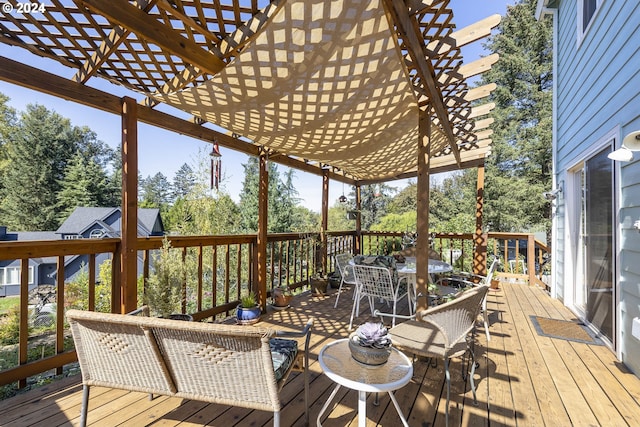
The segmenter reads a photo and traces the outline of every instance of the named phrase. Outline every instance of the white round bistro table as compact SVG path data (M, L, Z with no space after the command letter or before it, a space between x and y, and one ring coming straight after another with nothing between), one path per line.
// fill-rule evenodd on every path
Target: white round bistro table
M393 347L388 362L379 366L364 365L352 358L348 345L348 337L333 342L323 347L318 356L318 360L323 371L336 385L317 417L317 426L321 426L321 418L342 385L343 386L358 391L358 427L366 427L366 392L387 392L397 411L404 426L409 427L407 422L392 391L396 390L404 386L411 380L413 373L413 367L410 359L404 354Z

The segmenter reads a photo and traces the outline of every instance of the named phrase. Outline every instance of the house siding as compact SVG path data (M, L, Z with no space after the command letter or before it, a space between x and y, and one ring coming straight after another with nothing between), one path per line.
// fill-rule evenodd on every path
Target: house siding
M640 2L604 0L583 39L579 43L577 29L577 0L562 0L557 2L556 103L556 183L566 179L568 171L611 132L617 130L615 137L616 148L621 145L621 137L640 128L640 74L638 66L640 55ZM634 162L615 164L618 169L616 188L617 207L614 233L618 238L617 251L618 321L617 350L623 362L640 376L640 340L631 336L631 319L640 316L640 232L633 228L633 223L640 218L640 153L636 153ZM555 275L557 294L563 295L574 283L565 283L566 278L572 277L565 270L565 253L572 242L563 199L556 210ZM567 270L574 267L566 264Z

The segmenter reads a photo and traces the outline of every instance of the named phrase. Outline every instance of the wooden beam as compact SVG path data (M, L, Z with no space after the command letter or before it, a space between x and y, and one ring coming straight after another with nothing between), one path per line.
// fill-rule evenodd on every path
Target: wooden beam
M259 163L259 180L258 203L258 214L257 245L257 268L256 281L257 289L253 289L257 294L259 302L263 312L266 312L267 288L267 240L268 232L267 228L268 224L268 186L269 180L267 154L262 152L258 159Z
M121 257L121 292L120 313L126 313L137 309L137 248L138 200L137 186L138 167L137 104L133 98L125 97L122 100L122 144L121 148L122 158L122 186L121 241L122 248Z
M263 10L255 15L243 25L239 27L230 35L220 42L219 47L215 53L220 59L226 59L237 53L237 51L253 39L262 28L283 4L282 0L274 0L269 4ZM197 66L189 65L161 88L157 93L164 94L174 92L184 87L201 75L202 71ZM144 105L150 106L157 105L158 102L150 96L144 100Z
M476 205L476 211L475 215L476 219L476 225L474 235L473 273L484 276L487 274L486 268L487 260L487 236L483 230L483 217L484 195L485 173L484 163L477 167L477 182Z
M459 154L455 142L455 138L449 116L443 100L442 95L436 82L435 72L432 64L427 60L424 50L424 40L417 36L412 19L404 2L389 0L383 0L391 15L394 22L408 50L408 52L415 66L418 75L426 87L432 108L440 122L440 126L452 149L458 165L460 163Z
M121 111L120 98L97 89L74 82L13 60L5 57L0 56L0 80L4 81L107 112L120 115ZM210 142L216 139L219 145L254 157L259 155L259 147L254 144L242 141L226 133L216 131L142 105L138 105L138 121L160 128L188 136L197 139ZM276 163L317 175L322 176L322 169L307 162L290 157L284 154L272 153L269 158ZM353 185L357 181L340 174L329 171L330 179Z
M472 77L483 73L490 70L493 64L495 64L498 60L500 56L496 53L485 57L483 57L470 63L462 65L457 72L462 76L463 79L467 79Z
M327 252L328 248L327 241L328 218L329 200L329 187L330 183L328 170L324 170L322 180L322 194L321 217L321 266L323 274L328 274Z
M123 43L131 32L125 28L116 24L111 31L107 38L102 41L98 49L94 52L89 60L85 61L80 69L72 78L72 81L84 83L99 70L100 66L104 63L111 54L117 50L118 46ZM146 12L151 9L157 0L151 0L150 2L146 0L137 0L136 6Z
M492 124L493 124L495 120L493 117L488 117L490 118L487 118L475 121L474 131L481 130L487 128Z
M431 119L429 114L425 111L421 109L419 113L418 169L417 180L417 232L419 236L416 245L416 287L417 311L428 308L428 291L427 287L429 280L428 268L429 256L429 192L431 149Z
M493 83L488 84L470 89L464 97L465 100L471 102L475 100L490 96L491 92L497 88L497 84Z
M355 210L357 211L356 220L356 245L354 249L354 255L362 254L362 219L360 214L362 201L361 192L361 185L356 183L355 188Z
M473 118L481 116L488 114L495 108L496 104L492 102L490 103L489 103L474 107L472 107L471 112L468 117L469 118Z
M501 20L501 15L495 14L450 34L450 36L443 39L433 41L427 44L427 50L431 51L433 55L443 55L452 50L466 45L491 35L491 30L497 26Z
M156 45L163 50L179 57L186 63L193 65L212 75L216 74L225 67L225 63L219 58L208 52L192 40L183 37L181 33L163 24L131 4L126 0L78 0L79 4L83 5L93 12L103 16L113 24L118 25L134 33L140 38Z

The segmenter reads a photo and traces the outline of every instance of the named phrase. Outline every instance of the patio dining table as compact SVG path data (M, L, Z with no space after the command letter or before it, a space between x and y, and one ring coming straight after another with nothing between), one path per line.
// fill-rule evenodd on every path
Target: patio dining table
M405 264L397 263L397 270L399 277L405 277L408 283L410 297L413 302L415 309L417 292L416 285L416 257L405 257ZM428 274L432 276L432 281L434 284L433 275L438 274L448 273L453 271L453 266L443 261L436 259L429 259L428 266ZM452 287L446 286L440 286L440 294L445 295L459 291ZM436 303L436 299L430 297L430 302Z

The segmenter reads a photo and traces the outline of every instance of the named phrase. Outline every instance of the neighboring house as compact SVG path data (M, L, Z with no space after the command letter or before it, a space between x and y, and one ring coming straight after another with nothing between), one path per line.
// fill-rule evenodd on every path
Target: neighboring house
M75 209L56 232L8 232L5 227L0 227L0 241L28 241L120 237L121 225L121 209L105 207L80 207ZM30 288L44 284L53 285L56 281L56 256L46 258L29 259L29 282ZM19 295L20 260L0 260L0 296ZM155 236L161 236L165 233L158 209L138 209L138 236L142 237ZM65 272L66 280L70 280L88 264L88 255L65 256ZM98 265L110 258L110 254L100 254L95 258ZM139 260L138 271L142 271L142 260Z
M538 0L538 18L551 13L554 23L554 187L550 197L554 199L553 237L552 242L553 270L552 293L574 311L578 317L600 332L621 361L640 377L640 232L634 224L640 219L640 155L632 162L613 161L607 156L620 147L625 136L640 129L640 2L607 0Z

